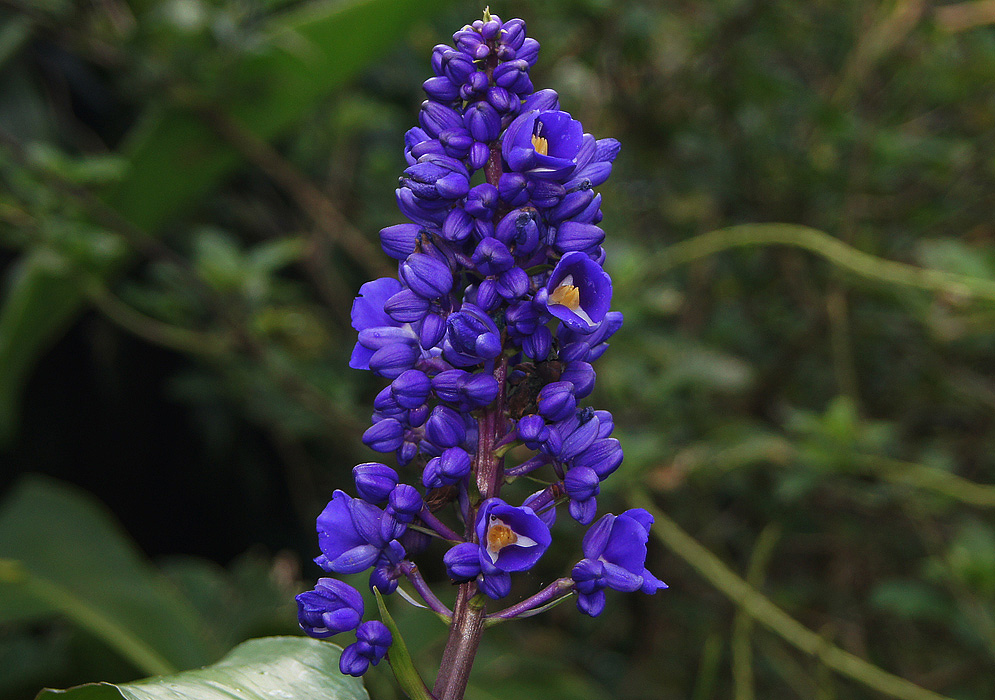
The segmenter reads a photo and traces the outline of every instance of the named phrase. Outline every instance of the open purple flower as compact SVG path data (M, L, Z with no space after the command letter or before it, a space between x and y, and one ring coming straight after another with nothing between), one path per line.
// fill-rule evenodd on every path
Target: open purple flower
M532 567L544 553L551 541L551 536L547 527L531 508L510 506L499 498L490 498L483 503L478 514L476 527L482 564L492 566L500 571L509 572L523 571Z
M570 252L563 256L554 268L546 285L536 294L535 301L571 329L580 332L591 332L596 330L607 314L611 305L612 287L611 278L603 268L584 253Z
M653 594L658 590L667 588L666 584L655 577L645 566L648 536L653 517L645 509L637 508L626 511L620 515L606 514L590 528L584 538L582 546L585 558L574 567L572 574L579 594L578 608L595 617L604 608L603 589L609 588L623 592L641 590L647 594Z
M530 569L545 552L552 540L547 524L529 507L512 507L499 498L491 498L484 501L477 515L476 531L478 543L464 543L451 548L444 557L448 573L453 580L462 581L477 578L480 589L491 598L497 599L508 595L511 586L510 573Z
M402 290L402 283L392 278L381 278L363 284L352 306L351 316L353 328L359 332L359 339L354 347L349 366L355 369L370 369L371 361L378 352L384 357L395 350L394 346L399 344L407 349L414 349L418 343L418 336L409 324L399 324L384 311L384 306L388 299Z
M336 490L331 500L317 519L317 530L321 555L315 559L316 563L327 571L342 574L358 573L367 569L376 562L387 543L381 535L381 520L385 514L379 508L359 499L353 498L341 490Z
M310 636L317 638L325 638L341 632L355 629L360 624L364 611L363 598L355 588L341 581L330 578L320 578L317 583L314 590L305 592L296 596L300 628Z
M502 143L502 154L511 171L522 173L537 179L563 180L570 176L576 166L576 159L583 143L583 126L566 112L533 110L522 114L516 118L508 128Z

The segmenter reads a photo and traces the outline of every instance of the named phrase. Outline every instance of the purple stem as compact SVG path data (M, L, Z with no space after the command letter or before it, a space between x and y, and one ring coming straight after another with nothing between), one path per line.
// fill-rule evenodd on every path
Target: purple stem
M478 595L476 583L471 581L460 585L455 604L449 635L437 678L432 691L437 700L462 700L482 633L485 612L483 596ZM493 372L499 387L499 393L494 403L483 411L478 420L478 441L474 464L474 472L481 500L497 496L504 479L504 459L493 454L498 435L506 431L505 401L508 364L507 357L502 357ZM475 522L475 506L469 505L466 519L466 541L476 542Z
M537 454L525 462L515 467L505 470L505 476L510 477L515 477L522 476L544 466L552 461L549 456L541 454Z
M545 489L536 496L530 499L528 503L529 507L533 509L537 513L544 510L556 500L554 492L554 488L551 486Z
M486 616L486 619L510 619L550 602L564 592L570 589L574 585L574 581L568 576L557 580L536 594L516 604L495 613Z
M458 534L446 525L433 514L426 505L418 515L424 524L433 530L443 538L450 541L457 542L461 542L464 540Z
M508 431L495 445L495 449L499 448L512 443L516 440L518 436L516 428Z
M417 566L413 562L405 560L400 565L401 572L405 574L415 589L429 608L435 612L451 618L453 614L451 610L441 602L423 579Z

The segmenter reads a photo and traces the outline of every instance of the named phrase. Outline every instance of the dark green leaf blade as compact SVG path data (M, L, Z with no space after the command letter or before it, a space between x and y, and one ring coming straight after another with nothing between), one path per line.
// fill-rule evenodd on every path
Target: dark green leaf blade
M0 507L0 621L22 620L28 617L62 615L105 641L147 674L201 666L220 656L220 650L210 643L208 630L194 608L157 572L104 508L86 494L64 484L32 476L14 487Z

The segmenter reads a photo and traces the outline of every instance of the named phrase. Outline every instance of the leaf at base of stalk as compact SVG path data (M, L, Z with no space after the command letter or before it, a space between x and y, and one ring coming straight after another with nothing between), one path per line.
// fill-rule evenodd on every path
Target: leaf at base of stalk
M396 624L390 615L384 603L383 598L378 589L374 588L374 592L382 620L393 636L393 642L387 656L388 661L399 685L406 695L412 700L435 700L415 668L412 658Z

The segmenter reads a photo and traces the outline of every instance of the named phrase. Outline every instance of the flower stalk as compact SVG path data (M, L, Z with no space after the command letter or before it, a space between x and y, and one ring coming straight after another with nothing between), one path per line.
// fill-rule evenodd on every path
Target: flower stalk
M371 571L369 586L388 597L406 577L427 608L449 621L449 634L432 693L436 700L462 700L485 624L536 614L575 594L579 610L593 616L604 610L606 589L652 593L666 586L644 567L651 516L640 508L596 520L599 485L621 465L622 454L610 412L580 406L595 386L594 363L622 324L621 314L611 311L612 280L605 270L599 187L608 177L620 146L614 139L596 139L560 107L555 91L534 89L528 73L538 58L539 43L525 35L525 22L486 15L453 35L455 47L436 45L418 125L405 135L406 167L396 191L399 210L409 220L380 232L383 251L398 262L398 275L366 282L352 305L351 319L358 336L349 365L378 374L389 382L375 399L371 424L362 441L374 451L393 455L400 469L414 470L415 485L388 464L368 461L353 470L358 499L338 490L316 522L321 553L314 561L330 575ZM300 626L315 637L356 630L357 641L344 650L340 669L358 676L384 657L398 631L375 620L365 622L361 595L338 579L322 578L315 590L298 596ZM583 543L584 556L567 576L487 616L487 603L512 596L516 574L532 569L552 544L551 528L564 502L570 517L589 529ZM423 578L415 561L441 542L449 545L442 557L448 578L459 587L451 612ZM508 451L524 447L536 454L508 470L504 465ZM546 487L530 496L511 483L525 474ZM421 689L407 660L397 677L403 688ZM476 173L484 174L481 184L470 185ZM543 481L530 474L548 469Z

